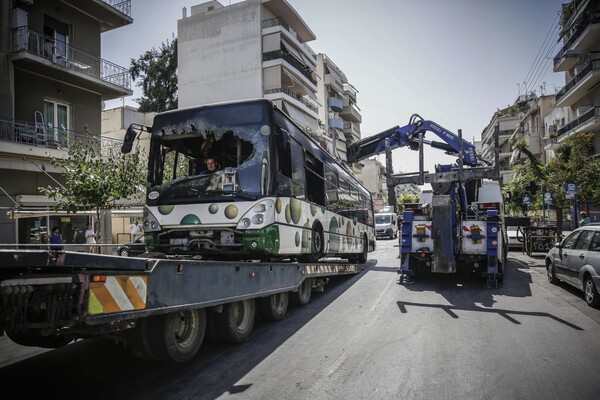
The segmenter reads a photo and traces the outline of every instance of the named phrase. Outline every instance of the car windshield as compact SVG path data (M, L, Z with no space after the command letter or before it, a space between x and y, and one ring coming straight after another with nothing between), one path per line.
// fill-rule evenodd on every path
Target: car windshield
M376 215L375 218L375 223L378 224L387 224L391 223L391 216L389 215Z

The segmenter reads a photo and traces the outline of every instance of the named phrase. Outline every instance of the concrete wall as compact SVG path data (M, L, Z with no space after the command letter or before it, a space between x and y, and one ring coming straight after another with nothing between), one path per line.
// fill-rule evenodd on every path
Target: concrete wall
M262 97L262 77L261 22L260 3L255 1L246 1L204 13L199 13L178 21L178 50L179 108L203 104L233 100L256 98Z

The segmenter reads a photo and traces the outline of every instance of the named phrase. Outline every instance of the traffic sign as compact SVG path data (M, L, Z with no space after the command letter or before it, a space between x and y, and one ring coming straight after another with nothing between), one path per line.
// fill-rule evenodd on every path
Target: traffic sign
M531 203L531 198L528 196L524 196L522 202L523 200L523 204L529 206Z
M544 192L544 198L543 196L544 204L547 206L552 206L554 201L554 196L552 192Z
M575 183L565 183L564 186L565 195L565 199L570 200L576 200L577 198L577 184Z

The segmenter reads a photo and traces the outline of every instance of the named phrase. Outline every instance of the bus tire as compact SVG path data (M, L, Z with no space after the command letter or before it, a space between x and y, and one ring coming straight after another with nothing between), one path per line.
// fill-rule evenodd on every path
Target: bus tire
M279 293L273 294L267 297L257 299L257 305L259 313L264 320L271 321L277 321L282 319L286 314L289 302L289 292L281 292Z
M368 254L368 243L366 235L363 235L363 240L362 238L363 245L363 249L361 253L357 255L357 262L360 264L364 264L367 262Z
M248 339L252 331L254 324L256 310L254 298L249 300L238 301L223 305L222 312L214 314L214 321L216 333L221 340L233 343L240 343Z
M297 306L302 305L308 304L311 298L312 288L312 279L306 278L299 287L297 292L292 292L292 303Z
M318 262L321 257L323 257L324 243L323 229L319 223L318 223L313 226L312 230L311 249L309 253L299 256L299 261L306 263L313 263Z
M198 351L202 345L205 333L206 323L206 311L202 309L191 309L181 310L171 313L147 318L143 331L145 337L146 351L152 357L162 361L183 363L190 360Z

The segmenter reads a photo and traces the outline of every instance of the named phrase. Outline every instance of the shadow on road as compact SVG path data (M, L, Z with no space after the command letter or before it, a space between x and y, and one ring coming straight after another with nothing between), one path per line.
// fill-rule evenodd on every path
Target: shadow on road
M76 399L116 398L139 399L214 399L226 393L243 393L251 385L234 385L299 330L363 277L365 273L377 264L377 260L369 260L364 271L352 276L332 277L324 292L313 292L311 300L307 305L300 307L290 307L285 318L277 323L268 323L257 320L253 333L247 342L238 345L206 342L196 357L185 364L171 364L138 359L131 355L127 350L109 340L95 339L79 341L62 348L50 351L4 367L0 369L0 380L6 393L19 393L19 398L31 398L39 394L49 398Z
M437 308L444 311L453 318L459 319L459 316L453 311L469 311L489 313L497 314L505 318L514 324L521 325L519 321L512 317L512 315L518 315L535 316L549 318L579 331L583 331L584 330L580 327L546 312L528 312L515 310L499 309L485 308L474 305L471 307L459 307L451 305L434 304L430 304L398 301L397 304L402 313L408 313L407 307L420 307Z

